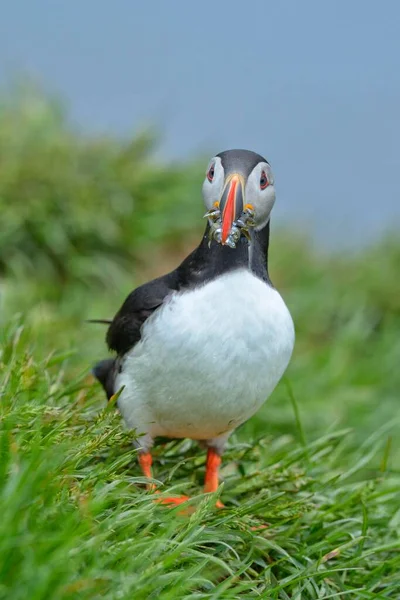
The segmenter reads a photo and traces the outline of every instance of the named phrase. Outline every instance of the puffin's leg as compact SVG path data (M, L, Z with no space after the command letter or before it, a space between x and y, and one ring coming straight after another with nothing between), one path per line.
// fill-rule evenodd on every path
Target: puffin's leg
M147 434L139 439L135 444L139 451L139 457L138 455L139 464L145 477L152 479L152 457L151 450L154 441L149 434ZM156 502L162 504L171 504L175 505L180 504L188 500L189 496L179 496L177 497L157 498ZM156 488L158 487L153 483L148 483L146 487L150 491L152 491L158 494L161 493Z
M204 441L204 444L207 448L206 471L204 485L204 492L209 493L216 492L219 485L219 469L222 461L221 457L225 448L226 443L229 436L232 432L230 431L216 438ZM223 508L224 504L219 500L217 500L216 505L217 508Z
M152 479L152 455L150 451L145 452L141 452L139 455L139 463L143 473L145 477ZM147 483L146 486L148 490L153 491L156 489L156 485L153 483Z
M208 448L207 454L206 465L206 469L204 485L204 492L209 493L217 491L219 483L219 469L221 462L221 456L216 450L212 448ZM222 508L224 507L223 503L218 499L216 503L217 508Z
M148 433L133 442L138 451L138 461L144 476L150 479L153 477L152 472L152 458L151 449L154 443L153 437ZM150 491L154 491L156 488L155 484L150 482L146 484L146 488Z
M139 454L139 463L144 475L149 478L152 478L152 456L150 451ZM180 504L188 500L190 498L187 496L180 496L176 497L161 498L156 500L157 503L164 504ZM156 494L161 493L156 488L156 484L152 483L148 483L146 486L149 491L154 491Z

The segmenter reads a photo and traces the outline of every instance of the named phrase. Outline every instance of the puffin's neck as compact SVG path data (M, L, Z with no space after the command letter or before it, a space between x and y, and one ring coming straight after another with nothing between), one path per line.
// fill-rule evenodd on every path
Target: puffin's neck
M251 232L251 244L249 250L251 257L251 262L250 267L253 273L270 284L271 284L268 271L268 258L270 234L270 221L268 221L266 225L260 230Z
M248 268L258 277L271 285L268 270L268 252L270 228L269 222L259 232L252 231L250 242L242 235L235 248L222 245L213 240L209 243L209 235L210 227L208 223L200 245L183 261L178 270L182 285L191 285L210 280L224 273L237 268Z

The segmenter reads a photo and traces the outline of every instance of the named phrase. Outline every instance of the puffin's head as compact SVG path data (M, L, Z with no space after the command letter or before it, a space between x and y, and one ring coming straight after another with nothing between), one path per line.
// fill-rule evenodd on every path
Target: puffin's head
M218 154L212 158L208 166L203 187L203 196L207 211L205 216L209 219L211 237L220 243L234 248L242 234L249 238L249 231L252 227L257 231L261 229L268 223L275 198L274 180L269 163L260 155L251 151L243 150L228 150Z

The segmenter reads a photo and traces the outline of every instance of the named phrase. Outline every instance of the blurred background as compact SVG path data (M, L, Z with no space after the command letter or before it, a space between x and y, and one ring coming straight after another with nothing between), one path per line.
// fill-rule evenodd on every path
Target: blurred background
M3 340L10 340L22 324L32 362L56 352L66 352L68 376L85 375L94 361L105 356L104 327L84 324L86 318L111 318L134 286L175 266L198 241L204 227L201 184L209 157L232 146L261 152L272 164L277 184L277 202L272 216L271 277L286 299L296 324L297 346L287 378L299 403L306 433L310 438L339 425L355 427L354 444L377 431L386 431L398 423L400 346L399 205L400 72L398 68L400 4L387 0L380 10L372 1L279 3L260 1L148 3L87 1L83 3L40 0L28 3L17 0L3 7L0 28L0 304ZM239 432L291 433L295 426L287 388L283 382L262 412Z

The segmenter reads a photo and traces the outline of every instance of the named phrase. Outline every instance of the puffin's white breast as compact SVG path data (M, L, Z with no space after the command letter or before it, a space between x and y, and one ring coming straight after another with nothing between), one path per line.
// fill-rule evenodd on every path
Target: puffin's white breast
M188 437L194 439L210 439L232 430L251 416L269 396L287 367L294 346L294 327L289 311L278 292L245 269L240 269L225 274L193 290L173 294L143 325L141 341L127 354L116 382L117 388L125 387L118 401L119 407L129 427L136 428L138 433L148 433L152 436Z

